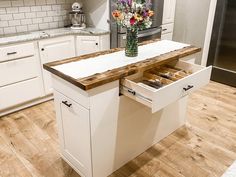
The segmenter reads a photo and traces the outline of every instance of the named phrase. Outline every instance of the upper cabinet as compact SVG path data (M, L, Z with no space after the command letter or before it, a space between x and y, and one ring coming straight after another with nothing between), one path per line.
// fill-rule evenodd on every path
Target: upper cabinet
M162 30L162 34L161 38L164 39L168 40L172 40L173 36L174 21L175 17L176 0L165 0L164 3L163 17Z
M96 52L110 49L110 42L109 35L104 35L100 36L77 36L76 40L76 44L77 56L83 55Z
M75 47L74 36L66 36L64 37L56 38L39 41L39 47L41 60L42 64L49 63L47 62L52 62L58 60L75 57ZM43 70L43 72L44 86L46 95L52 93L52 90L51 77L49 73L46 72L48 71Z

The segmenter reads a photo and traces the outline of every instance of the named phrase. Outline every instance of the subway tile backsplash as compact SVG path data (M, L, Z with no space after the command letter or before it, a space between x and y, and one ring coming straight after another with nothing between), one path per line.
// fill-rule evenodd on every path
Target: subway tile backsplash
M12 34L17 33L33 31L48 29L63 27L69 24L70 22L68 13L71 9L72 3L77 0L0 0L0 35Z

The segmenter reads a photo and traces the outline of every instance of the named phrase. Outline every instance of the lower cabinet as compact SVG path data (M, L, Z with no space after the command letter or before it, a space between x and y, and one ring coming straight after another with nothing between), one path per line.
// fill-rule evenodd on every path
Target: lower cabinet
M161 39L164 40L172 40L173 38L173 33L165 33L167 34L162 34Z
M99 50L99 37L97 36L78 36L76 40L77 52L77 56L83 55L91 53L98 52Z
M41 74L40 60L37 53L37 44L32 42L25 42L27 43L8 45L0 47L0 91L0 116L11 109L13 109L13 111L17 110L17 106L20 106L33 100L36 100L44 96L43 90L43 86Z
M90 121L89 110L80 105L67 97L56 91L55 91L55 99L57 118L58 125L59 129L60 145L63 157L66 161L76 169L78 169L78 173L82 176L92 176L91 154L90 133Z
M58 60L75 57L75 53L74 36L64 36L66 37L61 37L52 39L48 39L40 41L39 42L39 51L41 59L42 64L49 63L47 62L52 62ZM43 69L43 73L44 87L46 95L50 94L53 92L51 80L51 76L48 72Z
M164 40L172 40L173 38L174 23L169 23L171 24L163 24L162 26L162 30L161 39Z
M34 101L50 96L53 92L51 77L51 74L44 70L42 66L43 64L56 61L96 52L109 49L110 45L109 34L100 36L93 35L89 36L77 36L71 35L53 38L45 39L33 42L28 42L4 46L0 46L0 109L0 116L4 115L17 110L19 106L23 106L27 107L28 104Z
M36 77L36 78L29 79L27 80L12 84L6 86L0 87L0 114L2 110L7 109L16 105L24 103L43 96L42 86L41 79Z
M75 37L73 36L57 37L59 38L49 39L39 41L39 50L42 64L55 61L57 60L61 60L78 56L91 53L97 52L103 50L108 50L110 46L109 45L109 35L104 35L100 36L77 36L76 39L76 46L75 43ZM43 72L44 86L46 95L50 95L53 91L52 89L51 76L47 71L43 70Z
M185 121L188 95L209 83L212 67L204 67L179 60L167 63L144 70L137 73L113 82L88 91L84 91L62 79L57 76L53 77L54 91L57 119L62 156L68 164L74 168L82 177L105 177L109 175L129 161L133 159L156 143L167 136L178 128L184 125Z
M37 57L33 56L32 57L28 57L15 60L13 60L5 62L0 62L0 87L1 87L16 83L30 79L35 78L39 76L39 72L40 68L39 64L39 60Z
M76 44L77 56L79 56L96 52L110 49L110 42L109 35L103 35L99 36L77 36L76 40Z

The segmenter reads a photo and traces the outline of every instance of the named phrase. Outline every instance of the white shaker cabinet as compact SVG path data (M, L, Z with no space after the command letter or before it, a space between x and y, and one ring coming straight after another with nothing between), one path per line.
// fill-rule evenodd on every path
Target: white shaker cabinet
M39 98L43 96L43 91L41 74L39 56L38 58L37 52L36 43L30 42L31 43L26 43L10 45L0 47L0 107L0 117L4 111L8 111L12 107L14 111L17 104L20 106L25 103Z
M45 68L52 73L57 119L62 157L83 177L107 177L115 171L176 130L185 124L188 95L203 86L209 83L212 67L207 68L194 64L190 64L180 60L168 61L172 58L166 58L162 66L155 67L152 62L148 68L140 68L139 72L123 78L123 72L120 72L120 79L110 81L114 76L109 74L105 75L102 71L95 70L97 75L88 79L75 83L72 78L83 78L83 77L70 75L67 71L85 73L85 72L78 64L80 60L69 62L64 68L45 65ZM113 53L109 54L105 54L94 59L92 55L83 57L91 61L88 65L95 65L99 68L106 64L107 59L123 58L123 53ZM169 72L174 69L176 74L182 73L180 78L168 80L158 75L161 67L168 67L165 71ZM163 84L162 88L156 89L141 82L144 77L151 79L157 79L169 84ZM148 58L148 52L153 48L160 47L157 42L156 46L149 45L140 47L140 51L147 52L143 56ZM190 54L190 50L197 52L196 48L189 47L183 54L176 52L176 57L181 57ZM110 72L117 71L118 64L106 69ZM101 76L105 79L102 85L100 80L94 81ZM163 49L170 45L175 44L169 40L169 44L164 44ZM100 59L100 65L96 64L96 59ZM128 68L132 69L132 65L127 64ZM163 54L163 58L168 55ZM145 61L145 57L141 61ZM157 74L153 74L156 70ZM56 70L51 70L52 67Z
M32 42L24 42L16 44L0 46L0 101L0 116L22 109L47 100L51 99L53 91L52 87L51 76L47 71L43 69L43 64L81 55L110 49L110 41L109 34L93 35L79 35L73 34L71 35L66 35L57 37L53 37Z
M176 0L165 0L164 3L163 19L163 24L174 23L175 14Z
M164 3L163 17L162 22L163 20L162 25L162 37L160 38L167 40L172 40L173 34L174 25L175 15L176 4L176 0L165 0Z
M77 49L77 56L83 55L95 52L98 52L99 50L99 37L97 36L78 36L76 41Z
M39 41L39 47L41 60L42 64L49 63L47 62L52 62L58 60L75 57L75 47L74 36L66 36L64 37L50 39ZM43 70L44 87L46 95L51 94L53 90L52 89L51 77L49 73L47 71Z
M161 39L164 40L172 40L173 38L173 33L164 33L163 35L162 33Z
M109 35L104 35L100 36L77 36L76 40L76 44L77 56L79 56L96 52L110 49L110 42Z
M56 91L54 91L54 96L55 100L56 108L59 130L60 143L61 151L67 162L76 169L79 169L80 176L92 176L91 172L92 168L91 165L91 161L90 128L90 123L89 110L80 105L67 97Z

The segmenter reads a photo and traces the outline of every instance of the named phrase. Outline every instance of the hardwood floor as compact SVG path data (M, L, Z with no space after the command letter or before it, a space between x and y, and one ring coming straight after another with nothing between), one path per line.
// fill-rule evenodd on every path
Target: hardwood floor
M111 175L109 177L207 177L220 177L224 172L236 159L236 88L234 88L213 82L211 82L208 86L196 92L190 96L188 111L188 123L177 131L139 156ZM52 101L6 116L0 119L0 177L79 177L79 175L66 164L61 158L59 152L54 106Z

